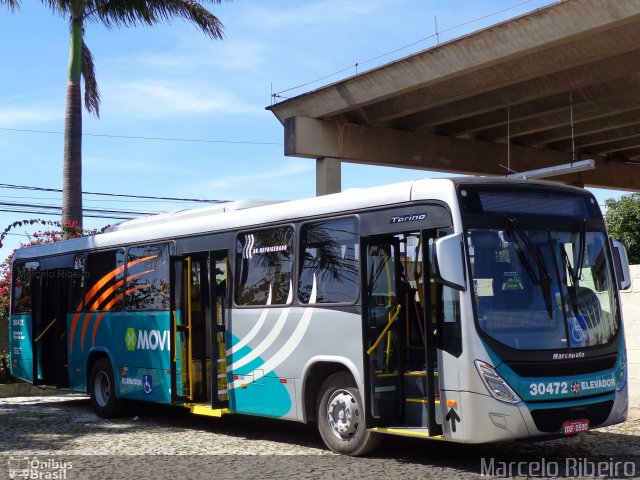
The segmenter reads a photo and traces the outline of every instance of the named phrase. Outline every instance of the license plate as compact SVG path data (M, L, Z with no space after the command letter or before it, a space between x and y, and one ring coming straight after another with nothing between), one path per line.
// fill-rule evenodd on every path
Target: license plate
M573 435L578 433L585 432L589 430L589 419L583 419L579 420L568 421L563 423L563 433L566 435Z

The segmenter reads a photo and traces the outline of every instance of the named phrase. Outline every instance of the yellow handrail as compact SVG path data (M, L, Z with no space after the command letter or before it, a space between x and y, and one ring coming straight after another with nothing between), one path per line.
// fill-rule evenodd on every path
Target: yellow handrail
M187 333L188 357L187 361L188 367L189 395L189 399L193 401L193 368L192 345L192 300L191 283L192 279L191 258L187 256L186 260L187 270L186 294L187 328Z
M178 341L177 330L177 313L174 308L173 315L174 322L173 323L174 339L174 343L173 362L175 365L177 362Z
M398 305L394 313L391 315L387 324L378 337L372 346L367 350L367 354L370 356L382 340L393 324L397 318L403 305Z
M37 343L45 334L50 328L57 320L58 319L53 319L53 320L44 330L34 341L34 343Z

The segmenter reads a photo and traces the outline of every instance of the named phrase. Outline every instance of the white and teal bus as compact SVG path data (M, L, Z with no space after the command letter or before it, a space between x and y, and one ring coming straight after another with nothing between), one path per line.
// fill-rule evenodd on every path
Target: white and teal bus
M316 423L326 445L335 452L358 456L372 451L384 435L400 435L467 443L476 443L572 434L625 421L628 406L626 358L619 290L630 284L625 249L608 237L596 199L583 189L523 180L460 178L423 180L276 204L240 202L129 221L101 235L17 250L14 258L11 315L11 367L14 375L36 385L88 393L99 417L121 416L130 400L172 404L206 415L242 414Z

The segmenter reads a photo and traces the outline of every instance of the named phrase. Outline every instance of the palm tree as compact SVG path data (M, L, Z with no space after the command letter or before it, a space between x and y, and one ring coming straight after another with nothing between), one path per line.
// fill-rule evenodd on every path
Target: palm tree
M82 225L82 119L81 76L85 84L84 101L87 112L99 119L100 97L96 80L92 55L84 40L85 23L102 23L106 28L119 27L134 27L140 24L152 26L162 21L169 21L175 18L182 18L196 25L204 34L213 39L221 39L223 35L221 22L199 2L194 0L40 0L44 5L49 7L54 13L69 19L70 25L70 48L66 102L64 139L62 224L76 223L81 229ZM20 0L0 0L0 5L6 5L12 11L20 6ZM204 0L209 3L220 4L222 0Z

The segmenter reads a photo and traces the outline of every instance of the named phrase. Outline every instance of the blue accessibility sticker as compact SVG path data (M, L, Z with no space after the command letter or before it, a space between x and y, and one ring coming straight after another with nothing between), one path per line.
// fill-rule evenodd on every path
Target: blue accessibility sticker
M153 391L152 379L152 375L143 375L143 385L144 393L147 395L151 395Z

